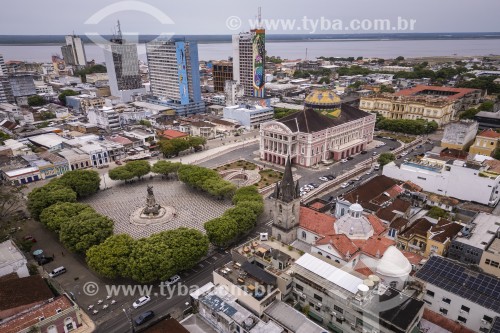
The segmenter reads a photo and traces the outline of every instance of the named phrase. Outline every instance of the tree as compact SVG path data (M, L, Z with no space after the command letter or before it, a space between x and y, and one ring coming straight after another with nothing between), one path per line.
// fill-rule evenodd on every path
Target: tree
M122 167L118 167L109 171L108 176L109 174L110 179L115 180L121 180L126 181L130 180L134 178L134 174L128 170L123 166Z
M25 187L17 187L5 185L1 185L0 188L0 221L8 220L15 215L14 212L20 209L23 198L23 194L22 191Z
M227 210L223 215L233 219L236 223L240 234L239 235L240 237L244 235L254 228L257 220L257 216L253 210L246 206L238 205L235 207Z
M58 97L59 101L63 104L61 105L66 105L66 97L69 96L74 96L80 94L74 90L68 89L61 92Z
M481 103L479 107L478 108L479 111L486 111L491 112L495 109L494 108L495 103L492 101L486 101L482 103Z
M259 193L255 186L245 186L247 187L242 187L238 189L233 197L232 202L233 200L233 204L237 205L242 202L249 201L255 201L262 202L262 197Z
M205 146L206 142L206 138L197 136L190 136L188 140L189 144L192 148L196 148L201 146Z
M459 119L473 119L475 115L479 112L479 110L474 108L470 108L464 111L459 114Z
M174 173L178 171L179 167L183 164L180 163L161 160L157 162L152 166L151 171L154 173L165 175L169 175L170 173Z
M299 111L294 109L281 108L275 107L274 110L274 119L279 119L291 114L292 114Z
M398 56L398 57L394 59L397 61L403 61L406 59L402 56Z
M100 275L112 279L120 277L126 277L130 276L129 265L129 260L135 244L135 240L127 234L121 234L117 235L112 235L99 245L95 245L88 249L86 253L86 261L89 267Z
M44 111L39 113L39 116L41 120L48 120L56 118L56 117L55 113L48 111Z
M127 162L127 164L123 167L130 172L136 177L139 179L147 174L151 171L151 167L148 161L140 160L136 160L138 161L133 161Z
M38 95L28 96L28 105L31 106L41 106L47 104L47 101L42 97Z
M382 84L380 87L380 88L379 92L382 93L394 93L395 91L393 87L389 85Z
M60 240L69 250L81 253L85 253L91 246L100 244L113 234L113 221L107 217L100 214L94 211L85 210L66 223L61 225L59 236L60 236Z
M253 200L255 201L242 201L238 203L237 207L246 207L252 209L253 212L258 216L263 213L264 209L264 205L263 201Z
M129 267L130 277L134 280L141 283L148 283L159 280L168 278L176 273L175 263L172 259L176 255L173 250L168 248L168 245L163 243L156 238L152 239L151 237L138 240L135 244L129 259Z
M327 85L331 83L331 79L328 77L321 77L319 81L317 82L320 84L327 84Z
M174 156L178 156L180 152L181 152L190 148L191 148L190 142L184 139L177 138L175 139L165 140L161 140L159 146L160 144L160 149L164 156L167 157Z
M5 140L7 140L11 138L10 135L7 134L1 131L0 132L0 144L3 145Z
M139 121L139 124L147 127L152 127L152 125L150 121L145 119L143 119Z
M45 186L33 189L28 195L28 208L33 218L38 219L42 211L46 208L56 203L61 202L76 202L77 194L71 189L65 186L58 184L49 184L45 185Z
M435 219L446 218L449 216L448 212L441 208L433 205L427 214L430 217Z
M85 211L94 212L93 208L86 204L71 202L58 202L44 209L43 210L40 215L40 220L48 229L53 231L59 233L62 225L68 222L77 216L81 213Z
M382 153L377 160L380 165L383 166L395 160L395 158L394 154L390 153Z
M56 180L66 186L72 189L76 192L78 197L81 198L97 193L99 189L101 179L97 171L91 170L75 170L66 172L63 176Z
M239 234L238 225L234 219L230 217L223 215L223 216L208 221L204 224L204 228L211 243L218 247L225 248L227 247L237 240Z

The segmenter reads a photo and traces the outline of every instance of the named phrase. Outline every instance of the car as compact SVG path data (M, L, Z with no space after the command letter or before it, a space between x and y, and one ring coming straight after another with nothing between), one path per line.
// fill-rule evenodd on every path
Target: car
M392 151L396 148L393 147L390 147L389 150Z
M356 181L360 181L361 180L361 176L358 176L352 180Z
M303 192L300 192L299 195L301 197L305 195L307 193Z
M330 180L326 177L324 176L322 176L318 178L320 179L318 180L326 181Z
M152 299L148 296L142 296L132 304L133 308L136 309L144 305L150 301Z
M363 151L360 152L360 154L367 154L368 152L363 150Z
M379 153L375 151L371 154L374 156L375 156Z
M350 180L346 183L350 184L348 185L352 185L356 182L354 180Z
M55 259L52 257L38 257L37 260L38 265L42 266L53 261Z
M334 196L330 196L327 201L330 202L334 200Z
M419 149L423 147L423 145L419 144L421 145L417 145L416 148Z
M402 152L400 155L404 157L405 156L409 153L405 152Z
M180 282L181 279L179 275L175 275L166 280L163 284L166 285L172 285L177 283Z
M401 157L403 156L399 155L395 158L397 159L401 159Z
M375 146L376 149L382 147L382 145L378 144Z
M33 236L29 235L24 237L23 238L24 241L28 241L32 243L36 243L37 241Z
M342 183L341 186L341 188L345 188L349 186L349 183Z
M332 180L336 178L336 176L332 175L328 175L326 176L328 180Z
M308 184L306 185L305 186L305 187L311 190L315 188L314 187L312 184Z
M134 319L134 321L136 325L137 326L141 325L153 318L155 314L154 313L153 311L146 311Z
M371 175L373 171L371 169L369 170L364 174L368 175Z
M310 185L314 187L314 188L318 188L319 186L319 185L315 183L310 183L312 184L308 184Z
M122 162L118 160L119 161L115 161L116 164L118 165L122 165L123 163Z
M351 156L349 156L348 155L347 160L352 160L355 158Z
M49 273L49 277L52 278L53 278L65 273L66 272L66 268L63 266L61 266L54 269Z
M340 161L341 163L345 163L349 160L345 159L341 159Z

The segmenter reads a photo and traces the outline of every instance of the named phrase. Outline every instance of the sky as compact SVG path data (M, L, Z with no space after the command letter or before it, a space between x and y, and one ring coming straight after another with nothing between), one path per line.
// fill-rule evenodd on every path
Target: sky
M256 0L252 1L230 0L139 0L118 1L114 0L46 0L42 1L26 0L16 0L3 4L0 13L0 35L62 35L74 32L78 34L112 34L117 18L121 21L123 33L155 34L232 34L250 29L250 20L255 20L259 6L262 6L262 16L265 20L280 19L289 21L276 21L270 25L266 22L266 32L270 34L293 33L345 33L418 32L500 32L500 22L498 18L500 11L500 0L358 0L354 1L324 0ZM374 28L376 20L390 20L390 30ZM410 19L413 24L413 29L410 29Z

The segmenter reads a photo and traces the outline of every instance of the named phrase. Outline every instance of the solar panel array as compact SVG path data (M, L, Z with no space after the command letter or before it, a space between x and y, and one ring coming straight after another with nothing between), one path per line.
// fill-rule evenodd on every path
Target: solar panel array
M472 271L461 265L449 259L437 256L433 256L429 260L417 273L416 277L433 285L469 300L486 308L488 308L496 312L500 312L500 279L483 273Z

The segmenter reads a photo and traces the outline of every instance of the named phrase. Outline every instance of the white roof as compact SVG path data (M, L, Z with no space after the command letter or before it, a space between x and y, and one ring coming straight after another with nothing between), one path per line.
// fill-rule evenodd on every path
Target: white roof
M378 263L376 271L380 274L389 277L401 277L408 276L412 269L411 265L407 258L394 246L390 246L384 253L381 260Z
M358 285L362 284L363 280L324 261L311 255L306 253L297 260L295 264L299 265L317 275L327 280L352 293L356 293L358 290Z
M29 168L14 169L16 170L6 171L5 174L9 177L15 177L21 175L39 171L39 168L37 167L27 167Z
M190 295L193 299L198 300L199 296L210 290L215 286L212 282L208 282L208 283L201 287L197 289L192 293Z
M39 136L34 136L29 138L30 141L42 146L49 148L51 148L61 144L61 143L66 141L67 140L58 135L54 133L46 133L48 134L37 135Z
M15 245L11 240L8 240L0 244L0 267L4 267L11 264L15 263L21 260L25 260L25 258L23 254L19 251Z

